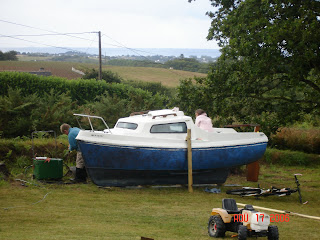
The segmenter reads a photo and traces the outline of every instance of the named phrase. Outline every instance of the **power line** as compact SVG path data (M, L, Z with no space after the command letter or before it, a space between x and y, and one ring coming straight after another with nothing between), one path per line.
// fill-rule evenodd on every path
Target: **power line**
M95 32L86 32L82 33L66 33L48 34L44 34L22 35L4 35L0 34L0 38L14 38L18 40L27 41L35 43L36 43L38 42L35 42L19 38L17 37L33 37L50 36L67 35L71 37L70 34L78 34L93 33L97 33ZM85 40L90 41L90 46L93 44L91 43L97 40L93 39L91 39L79 38ZM123 47L118 45L112 44L105 44L112 46L121 48ZM42 44L42 45L46 45L44 44ZM40 44L42 43L38 43L39 44ZM54 47L56 46L51 46ZM88 50L89 46L87 49Z
M33 43L42 45L50 47L64 49L64 50L73 51L80 52L82 51L78 51L70 48L55 46L47 44L36 42L20 38L11 36L8 36L0 34L0 37L5 37L12 38L14 39L23 41Z
M100 32L93 32L73 33L61 33L54 31L49 30L36 27L34 27L27 25L13 22L1 19L0 18L0 22L2 22L33 29L44 31L51 33L52 34L48 34L28 35L11 35L13 36L4 35L0 34L0 37L6 37L15 39L32 43L40 44L46 46L52 47L54 48L58 48L70 51L82 52L83 51L78 51L73 49L62 47L55 46L47 44L40 43L20 38L19 37L35 36L37 37L41 36L60 35L76 38L89 41L91 42L90 47L92 44L93 40L76 36L72 36L74 35L81 34L94 33L96 34ZM110 44L106 44L108 45L127 49L150 61L152 61L145 56L144 56L137 52L143 52L151 54L155 54L150 52L149 52L132 48L130 48L121 43L116 40L105 34L101 36L105 36L120 45ZM175 74L179 75L181 75L176 72L174 72ZM87 49L88 50L89 46Z
M99 32L91 32L73 33L61 33L54 31L44 29L31 26L23 24L13 22L1 19L0 18L0 22L3 22L15 25L29 28L38 30L45 31L50 33L52 34L43 34L25 35L11 35L12 37L31 36L38 36L63 35L70 37L76 38L89 41L92 42L92 40L91 39L75 36L72 35L81 34L85 34L92 33L96 34ZM106 44L108 45L121 48L121 46L113 44ZM111 39L114 41L116 41L112 39L113 38L109 38Z
M61 33L54 31L44 29L30 26L28 25L12 22L0 19L0 22L3 22L11 24L25 27L38 30L45 31L50 33L52 34L44 34L26 35L12 35L13 37L20 36L41 36L58 35L62 35L70 37L84 40L89 41L91 42L92 40L90 39L77 36L73 36L73 35L84 34L97 33L95 32L91 32L73 33Z
M92 40L76 36L70 35L73 33L67 34L69 33L61 33L54 31L44 29L30 26L28 25L12 22L1 19L0 18L0 22L3 22L19 26L21 26L29 28L43 31L48 32L55 34L63 35L75 38L91 41ZM85 32L88 33L96 33L94 32Z
M147 57L142 55L137 52L137 51L153 54L155 53L152 53L145 51L140 50L127 47L123 44L119 42L116 40L115 40L109 36L105 34L101 35L104 36L105 36L119 44L124 48L132 51L142 57L149 61L153 61ZM171 73L181 77L185 77L184 76L180 74L180 73L173 70L174 69L169 69Z
M3 22L11 24L25 27L39 30L53 33L57 33L57 32L44 29L39 28L26 25L18 23L8 21L1 19L0 20L2 22Z
M59 33L43 34L34 34L18 35L11 35L9 36L16 37L32 37L47 36L63 35L68 35L66 36L73 35L85 34L90 33L96 33L94 32L84 32L80 33ZM84 38L85 40L89 40L91 41L90 39L86 39Z
M115 42L119 44L124 48L129 50L139 55L139 56L146 57L144 56L139 54L138 52L142 52L151 54L155 54L150 52L145 51L132 48L130 48L121 43L116 40L115 40L109 36L105 34L101 35L104 36L105 36Z
M90 44L87 48L85 52L87 53L89 49L92 45L93 43L96 39L96 35L95 35Z
M15 37L31 37L48 36L53 35L51 36L58 35L62 35L66 36L80 39L90 41L92 45L92 40L90 39L85 38L77 36L72 35L83 34L93 33L97 34L99 32L92 32L72 33L61 33L54 31L49 30L31 26L27 25L0 19L0 22L2 22L33 29L44 31L51 33L52 34L44 34L24 35L13 35L7 36L7 35L4 37L9 37L14 38L25 41L29 40L25 40L17 38ZM156 54L154 53L153 53L128 47L114 39L109 36L105 34L101 36L105 36L120 45L110 44L105 44L111 46L128 49L129 50L137 54L142 57L146 58L146 57L137 52L142 52L152 54ZM28 41L30 42L32 42L32 41ZM45 45L47 44L42 44Z

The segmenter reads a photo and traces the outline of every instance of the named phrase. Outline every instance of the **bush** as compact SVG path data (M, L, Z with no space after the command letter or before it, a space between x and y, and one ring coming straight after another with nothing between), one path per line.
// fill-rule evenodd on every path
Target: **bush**
M107 82L108 83L119 83L123 80L122 79L118 74L111 71L102 71L102 74L101 79ZM93 68L93 69L88 70L90 69L85 70L85 74L83 77L83 79L94 79L98 80L99 72Z
M0 96L0 130L2 137L30 136L31 132L45 130L54 130L58 133L60 124L64 122L68 122L72 124L76 122L72 114L75 110L80 108L73 103L67 94L55 95L51 89L50 93L44 93L40 98L35 94L24 96L21 93L21 89L15 89L8 88L8 95Z
M64 158L65 153L65 149L66 149L68 145L68 141L65 139L61 139L57 140L57 149L55 146L55 140L52 138L44 138L34 139L34 146L32 150L32 139L26 139L16 138L14 139L0 139L0 162L4 162L7 167L8 167L9 171L13 168L17 168L22 169L27 166L32 165L33 151L34 149L34 154L38 156L54 157L59 158Z
M320 154L320 129L318 128L305 129L297 128L289 128L285 127L279 129L276 134L271 135L271 139L273 146L279 149L289 149L295 151L302 151L308 153Z
M83 113L103 116L107 123L114 124L116 120L120 117L126 116L133 112L144 110L163 109L169 101L169 97L131 86L126 84L110 83L104 81L77 79L79 80L67 80L62 78L52 77L41 77L24 73L15 73L1 72L0 77L0 136L4 138L22 136L29 136L33 130L55 130L58 134L60 125L65 122L71 125L76 125L76 120L72 113Z

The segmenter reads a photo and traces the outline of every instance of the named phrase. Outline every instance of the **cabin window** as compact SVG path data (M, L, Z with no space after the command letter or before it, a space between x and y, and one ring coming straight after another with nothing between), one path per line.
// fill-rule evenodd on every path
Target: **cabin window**
M187 127L185 122L181 122L179 123L175 123L163 124L153 125L150 130L151 133L187 133Z
M121 128L135 130L138 126L139 125L135 123L123 122L118 122L118 125L117 123L116 128Z

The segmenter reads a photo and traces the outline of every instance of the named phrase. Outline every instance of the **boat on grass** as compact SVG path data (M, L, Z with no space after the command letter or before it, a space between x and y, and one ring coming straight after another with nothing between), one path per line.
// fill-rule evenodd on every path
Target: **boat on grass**
M90 130L81 130L76 138L83 156L88 175L94 183L100 186L128 186L147 185L188 184L187 135L187 129L191 129L193 184L221 184L226 181L230 168L248 164L256 161L262 157L266 149L268 139L263 132L238 132L231 128L214 128L212 132L208 132L197 127L190 116L186 116L181 110L163 110L151 111L119 119L114 127L110 130L102 117L79 114L74 115L88 118L91 128ZM100 119L106 126L105 130L95 130L92 124L92 119Z

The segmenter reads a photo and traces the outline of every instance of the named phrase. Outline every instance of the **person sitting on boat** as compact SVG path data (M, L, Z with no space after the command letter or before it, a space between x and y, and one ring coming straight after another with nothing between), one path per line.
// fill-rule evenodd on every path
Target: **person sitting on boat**
M69 145L69 149L70 151L75 150L77 151L76 162L76 174L75 179L72 180L75 182L86 182L87 176L83 157L81 152L78 146L76 138L80 130L80 129L76 127L70 128L72 127L68 124L65 123L60 126L60 129L62 134L66 134L68 137Z
M198 127L209 132L211 132L213 131L212 122L210 118L207 115L205 111L201 109L197 109L195 112L196 119L195 124Z

